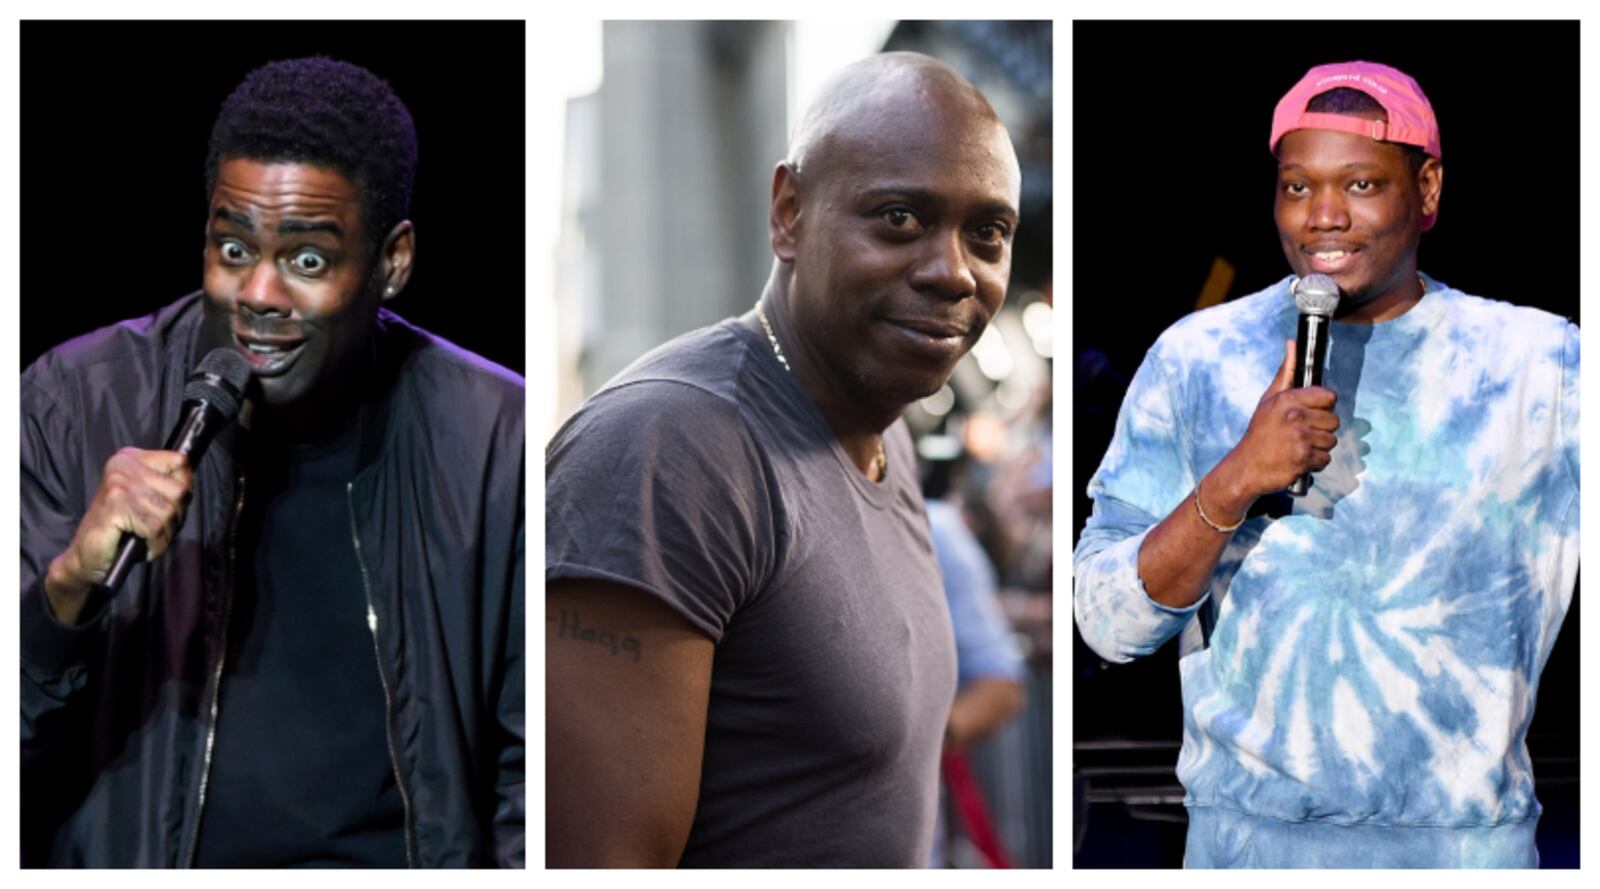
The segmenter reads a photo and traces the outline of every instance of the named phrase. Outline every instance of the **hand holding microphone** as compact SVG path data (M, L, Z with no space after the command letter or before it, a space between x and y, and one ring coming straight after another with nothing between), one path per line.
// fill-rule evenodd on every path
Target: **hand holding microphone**
M1243 519L1252 502L1259 496L1282 490L1301 496L1309 489L1310 473L1328 466L1340 423L1334 412L1336 393L1320 385L1326 361L1328 324L1339 297L1337 287L1324 275L1309 275L1297 282L1296 297L1301 311L1298 341L1286 341L1284 360L1271 383L1261 397L1242 439L1205 480L1206 509L1218 513L1217 521L1233 524Z
M1300 357L1295 367L1295 388L1321 387L1327 356L1330 323L1340 298L1340 293L1334 281L1326 275L1312 274L1303 277L1296 281L1292 289L1300 312L1297 327L1296 354ZM1312 480L1308 470L1286 488L1293 496L1304 496L1309 490ZM1329 462L1326 457L1317 468L1321 468Z
M99 485L67 549L51 562L45 580L45 590L58 620L73 624L94 586L113 595L136 563L163 554L176 535L192 486L193 469L216 433L237 415L250 374L248 363L233 350L218 348L207 354L185 385L181 416L162 451L124 447L108 460Z
M1288 489L1292 492L1294 485L1313 471L1322 469L1330 462L1339 420L1333 411L1336 394L1323 386L1295 386L1297 376L1305 366L1297 343L1285 341L1285 360L1259 402L1244 436L1235 451L1244 454L1253 470L1252 496Z

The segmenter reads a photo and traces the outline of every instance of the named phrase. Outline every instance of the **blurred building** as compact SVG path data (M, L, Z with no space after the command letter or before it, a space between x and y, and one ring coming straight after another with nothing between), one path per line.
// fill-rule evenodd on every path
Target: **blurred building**
M569 109L564 221L557 267L562 384L558 395L560 416L567 417L586 396L645 352L677 335L747 310L758 299L772 260L766 232L768 190L772 169L786 152L788 24L783 22L681 22L605 22L603 82L597 93L571 101Z

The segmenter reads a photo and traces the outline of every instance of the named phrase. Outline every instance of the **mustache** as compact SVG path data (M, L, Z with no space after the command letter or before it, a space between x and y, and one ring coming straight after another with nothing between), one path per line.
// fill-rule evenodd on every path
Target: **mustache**
M230 315L231 327L240 336L264 339L296 339L305 337L307 325L304 320L253 315L243 311L236 311Z
M912 305L902 310L890 309L877 315L880 319L921 330L934 336L974 336L982 332L992 320L981 313L972 312L949 314L941 312L932 312Z

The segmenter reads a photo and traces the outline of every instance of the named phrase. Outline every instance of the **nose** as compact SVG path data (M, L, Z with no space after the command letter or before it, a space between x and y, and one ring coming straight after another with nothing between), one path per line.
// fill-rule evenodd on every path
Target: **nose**
M238 297L238 305L258 315L276 315L287 316L291 313L292 305L288 294L284 288L282 278L272 261L261 261L251 267Z
M975 294L976 282L961 231L952 231L924 239L925 246L911 275L911 283L914 288L943 298L955 300Z
M1343 231L1349 228L1350 222L1345 194L1341 188L1320 188L1315 194L1308 223L1313 231Z

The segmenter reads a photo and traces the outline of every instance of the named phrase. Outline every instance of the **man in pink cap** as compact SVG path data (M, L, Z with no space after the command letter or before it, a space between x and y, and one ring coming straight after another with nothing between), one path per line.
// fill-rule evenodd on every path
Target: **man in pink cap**
M1571 599L1578 563L1578 327L1546 312L1467 295L1418 272L1418 242L1437 220L1443 176L1438 122L1416 80L1380 63L1354 62L1315 67L1283 97L1274 113L1270 145L1279 165L1274 217L1292 275L1265 290L1183 318L1157 339L1128 389L1112 443L1088 489L1096 504L1075 551L1075 618L1085 642L1109 661L1131 661L1179 634L1185 739L1178 764L1190 818L1186 866L1445 867L1537 865L1535 830L1540 810L1525 742L1540 674ZM1324 387L1292 388L1298 308L1290 291L1298 275L1328 275L1342 296L1331 327ZM1316 473L1306 495L1290 499L1283 490L1307 471Z

